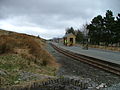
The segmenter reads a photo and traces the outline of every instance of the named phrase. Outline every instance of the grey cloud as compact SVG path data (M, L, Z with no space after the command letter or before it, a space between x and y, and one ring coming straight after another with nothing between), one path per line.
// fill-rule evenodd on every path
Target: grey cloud
M29 0L29 2L26 2L26 0L6 0L2 3L1 4L3 5L0 5L7 8L3 8L3 12L4 10L5 14L8 14L6 13L15 15L24 14L22 15L27 14L36 14L36 12L39 16L40 14L53 15L63 15L74 18L77 17L75 18L79 17L83 17L84 18L85 16L88 17L92 14L88 14L90 15L87 14L88 9L91 9L91 13L93 12L93 9L97 7L97 3L95 3L89 2L85 0L81 1L77 0L58 0L60 1L56 0Z
M14 24L16 26L26 26L24 25L31 26L40 27L52 30L61 29L65 29L63 28L71 26L75 27L80 24L82 24L87 21L89 21L95 16L99 14L105 14L106 10L109 9L116 13L119 13L120 11L119 6L120 8L120 1L118 0L0 0L0 20L2 20L15 18L17 19L12 19L16 21L11 23Z

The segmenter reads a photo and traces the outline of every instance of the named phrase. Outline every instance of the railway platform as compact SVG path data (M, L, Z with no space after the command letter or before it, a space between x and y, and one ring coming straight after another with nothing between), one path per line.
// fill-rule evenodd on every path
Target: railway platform
M92 48L87 49L89 50L82 49L82 47L78 46L72 46L68 47L70 46L65 46L59 43L52 43L55 45L59 47L73 52L76 53L88 56L92 57L106 61L111 62L117 64L119 64L120 66L120 52L116 52L105 50L98 49Z

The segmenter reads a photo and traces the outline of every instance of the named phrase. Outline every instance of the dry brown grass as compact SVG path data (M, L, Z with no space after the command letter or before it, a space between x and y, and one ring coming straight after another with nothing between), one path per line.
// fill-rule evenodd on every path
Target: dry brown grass
M9 86L16 85L16 81L18 82L17 84L25 83L27 82L21 79L20 81L19 79L22 72L28 72L36 74L40 74L52 76L55 76L59 66L55 61L54 57L49 54L44 48L45 44L45 40L42 39L34 36L24 34L14 33L16 32L2 31L0 29L0 71L2 71L6 73L6 75L1 75L0 78L0 87L4 87ZM37 77L31 77L30 79L29 77L29 82L36 80Z
M106 46L94 45L88 45L89 48L96 48L104 50L108 50L120 52L120 47L112 46ZM76 44L76 46L80 46L83 47L85 45L81 44Z
M110 46L106 46L94 45L89 45L89 47L93 48L97 48L105 50L118 51L120 51L120 47Z
M18 54L25 58L30 59L28 60L35 62L33 63L39 64L45 66L47 65L56 66L56 64L55 60L43 47L43 42L41 40L43 39L37 38L37 37L24 34L12 33L14 34L6 35L1 35L0 38L0 54L13 53Z

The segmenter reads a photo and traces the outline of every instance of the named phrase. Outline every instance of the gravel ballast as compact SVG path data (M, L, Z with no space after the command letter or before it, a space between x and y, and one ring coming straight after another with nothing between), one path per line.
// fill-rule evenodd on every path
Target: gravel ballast
M113 89L115 88L116 85L118 87L116 88L120 87L119 85L120 81L120 77L116 75L112 74L97 68L91 66L87 64L85 64L81 62L70 58L62 54L61 54L55 50L49 45L51 44L48 44L46 48L56 59L59 64L61 65L57 73L58 78L59 77L63 76L66 77L66 76L70 78L77 78L83 80L83 82L85 82L90 83L91 87L90 85L87 90L93 90L93 88L96 89L100 89L100 88L102 89L109 90L108 88L110 88L110 90L117 90L117 89ZM111 87L115 87L113 88ZM74 88L73 90L75 90Z

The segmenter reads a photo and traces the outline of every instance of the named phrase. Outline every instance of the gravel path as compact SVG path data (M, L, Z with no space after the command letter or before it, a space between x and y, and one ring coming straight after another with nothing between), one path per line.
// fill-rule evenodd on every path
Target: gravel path
M91 83L93 87L97 87L97 88L105 86L105 87L109 87L114 86L119 83L120 83L120 77L104 71L100 69L95 68L89 65L85 64L81 62L70 58L62 54L61 54L55 50L48 44L47 49L56 59L59 64L61 64L61 66L57 73L57 76L64 76L73 77L77 77L82 80ZM116 88L115 90L117 90Z

